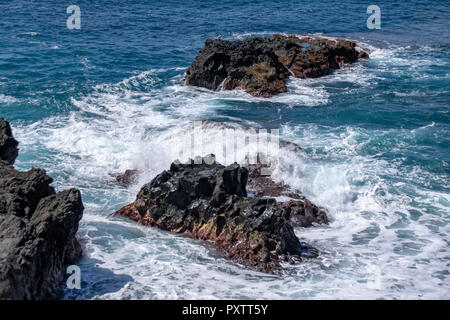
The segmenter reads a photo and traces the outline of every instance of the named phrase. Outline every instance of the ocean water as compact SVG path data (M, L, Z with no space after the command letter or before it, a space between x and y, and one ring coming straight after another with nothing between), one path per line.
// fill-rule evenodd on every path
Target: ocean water
M79 264L82 272L81 290L65 290L64 299L326 299L369 299L450 298L449 266L450 262L450 3L446 1L375 1L381 7L381 30L369 30L366 25L368 1L146 1L75 1L81 10L81 30L66 29L67 5L55 0L40 1L2 0L0 5L0 116L10 121L21 147L16 166L21 170L42 166L54 178L57 191L76 186L81 190L86 210L78 231L85 245L85 256ZM280 130L282 137L304 147L303 155L285 149L273 177L301 190L312 201L328 210L331 221L328 226L295 230L298 236L321 250L321 257L291 268L285 275L273 276L251 271L226 259L209 246L199 241L142 226L107 215L133 200L141 185L169 166L172 160L167 149L181 145L185 128L193 119L231 123L238 131L248 127ZM181 85L184 73L207 38L240 39L252 36L269 36L276 33L300 33L350 39L369 49L371 58L322 78L289 81L287 93L268 99L258 99L241 92L215 92ZM132 168L142 169L144 173L136 184L129 187L119 186L111 175ZM206 153L220 143L220 128L211 126L205 148Z

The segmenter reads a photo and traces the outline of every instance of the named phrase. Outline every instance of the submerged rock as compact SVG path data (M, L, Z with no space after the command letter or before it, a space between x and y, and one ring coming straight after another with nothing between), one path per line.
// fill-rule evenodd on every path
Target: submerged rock
M139 171L136 169L128 169L122 174L114 175L117 182L123 185L127 186L132 184L135 183L139 175Z
M329 74L331 69L338 69L355 62L358 58L368 58L368 54L363 51L357 51L355 42L344 40L333 40L316 37L308 37L275 35L271 38L252 38L235 41L229 41L218 39L206 39L205 45L186 72L185 84L216 90L221 89L225 90L242 89L253 96L262 97L269 97L286 91L286 80L290 75L299 78L314 78Z
M287 209L273 198L247 196L248 169L237 164L226 166L210 161L213 157L203 158L202 164L194 164L194 160L187 164L172 163L169 170L158 175L149 183L142 187L134 202L118 210L114 215L124 216L145 225L156 226L162 229L177 233L183 233L212 243L230 258L240 263L257 270L270 273L278 272L281 268L280 262L284 260L294 262L306 257L317 257L318 251L307 244L299 241L289 221L291 209Z
M43 170L34 168L26 172L17 171L12 165L17 155L17 143L12 136L11 129L7 121L0 118L0 249L0 299L54 299L60 297L60 286L65 274L64 265L73 263L81 257L81 247L75 236L83 211L83 206L80 193L76 188L57 193L50 185L53 181Z

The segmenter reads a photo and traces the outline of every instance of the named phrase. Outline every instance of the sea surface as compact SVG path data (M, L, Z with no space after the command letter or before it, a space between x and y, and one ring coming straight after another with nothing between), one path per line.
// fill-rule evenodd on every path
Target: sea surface
M22 170L37 167L45 168L59 191L73 186L81 190L86 210L78 231L85 247L85 256L79 264L82 273L81 289L64 289L64 299L406 299L414 298L450 299L450 224L450 1L260 1L256 0L222 1L109 1L1 0L0 8L0 116L11 122L16 137L20 142L20 154L15 166ZM141 186L170 165L172 160L167 151L183 138L183 131L194 119L230 123L240 130L247 128L279 129L283 139L298 143L306 152L298 154L281 148L280 164L272 177L299 189L316 204L327 209L331 220L330 225L296 230L297 236L321 250L322 256L291 268L284 275L274 276L251 271L226 259L211 247L199 241L107 216L133 200ZM318 79L293 79L288 82L288 92L269 99L254 98L243 92L215 92L182 85L183 74L207 38L239 39L269 35L297 33L353 40L370 51L370 59ZM119 186L112 175L134 167L144 171L138 182L128 187ZM81 12L81 30L68 30L66 8L71 4L79 5ZM366 8L375 3L381 8L381 29L368 30ZM218 127L209 129L205 153L219 143Z

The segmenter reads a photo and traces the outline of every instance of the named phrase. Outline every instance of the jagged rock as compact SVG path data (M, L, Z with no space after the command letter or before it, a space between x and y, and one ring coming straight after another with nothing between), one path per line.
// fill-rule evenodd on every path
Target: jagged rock
M83 211L83 206L80 193L76 188L57 193L50 185L53 180L43 170L34 168L26 172L18 172L12 165L17 155L14 151L18 143L11 143L12 135L8 123L0 118L0 128L6 128L2 132L4 136L0 140L0 201L0 299L56 299L59 295L61 282L64 277L64 265L73 263L81 257L81 248L75 236Z
M328 218L325 210L320 208L312 203L306 199L301 200L291 200L287 202L282 204L282 205L290 215L290 223L295 227L309 227L315 224L328 224Z
M281 206L288 212L290 219L290 224L294 227L309 227L315 224L328 224L328 219L326 210L313 204L297 191L285 184L275 182L271 177L261 175L261 168L266 166L262 164L257 164L255 165L248 165L247 167L249 171L248 184L247 189L257 196L264 197L278 197L283 196L288 198L292 198L292 200L281 202Z
M300 199L303 197L298 193L297 193L288 186L282 183L278 183L273 180L270 176L266 176L261 174L261 169L268 166L259 163L258 164L245 166L249 169L249 179L248 188L251 192L257 196L261 197L265 196L271 197L275 197L284 196L295 199Z
M205 45L186 72L185 84L216 90L221 89L225 90L242 89L253 96L262 97L269 97L286 91L286 78L293 76L299 78L314 78L329 74L331 69L338 69L361 58L368 58L368 54L363 51L357 51L355 42L344 40L333 40L316 37L309 37L275 35L271 38L252 38L235 41L229 41L218 39L206 39Z
M138 177L139 173L139 171L135 169L127 169L123 174L115 175L116 181L123 185L130 185L134 183Z
M202 239L212 243L230 258L240 263L260 271L271 273L278 272L281 268L280 262L284 260L298 261L305 257L316 257L318 251L297 238L289 221L290 210L287 210L273 198L247 197L246 185L248 178L248 170L236 164L225 166L203 159L202 164L194 164L194 160L187 164L172 163L170 169L159 174L149 183L143 186L132 204L126 206L114 213L131 219L145 225L157 226L162 229L177 233L183 233L195 238Z

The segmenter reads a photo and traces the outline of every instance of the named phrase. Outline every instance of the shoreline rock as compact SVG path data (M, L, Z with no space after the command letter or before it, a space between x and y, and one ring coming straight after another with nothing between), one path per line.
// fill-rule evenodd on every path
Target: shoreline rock
M25 172L18 171L12 166L17 156L17 142L13 137L9 123L0 118L0 291L0 299L26 300L57 299L61 293L60 287L65 275L65 265L74 263L81 258L81 247L76 237L79 222L84 210L79 190L71 189L56 193L51 184L53 179L48 176L44 170L34 168Z
M247 197L247 182L249 178L249 172L247 168L234 164L226 167L210 160L215 158L211 155L203 158L202 164L194 164L193 160L189 164L172 163L169 170L163 172L141 188L134 202L116 211L113 215L126 217L144 225L153 226L175 233L180 233L212 243L218 250L226 254L228 258L253 269L268 273L279 273L282 269L281 262L286 261L294 263L306 258L316 257L319 253L316 249L298 239L290 222L292 206L284 206L272 198L262 197Z
M234 41L228 41L220 39L207 39L204 46L187 70L184 82L187 85L202 87L213 90L228 90L241 89L254 96L267 98L287 91L286 84L286 79L291 76L298 78L315 78L329 74L334 69L339 69L360 59L366 59L370 56L364 51L357 51L355 42L340 39L334 40L319 37L274 35L270 38L252 38Z

